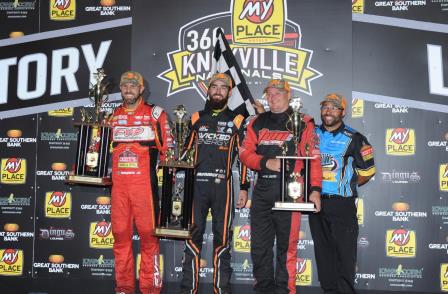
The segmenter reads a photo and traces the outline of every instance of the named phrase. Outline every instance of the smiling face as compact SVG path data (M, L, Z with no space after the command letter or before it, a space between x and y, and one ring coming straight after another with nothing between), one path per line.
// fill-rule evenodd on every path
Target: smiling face
M144 86L135 84L136 83L129 82L125 83L122 83L120 86L121 93L125 107L130 108L135 107L140 97L144 90Z
M210 85L208 91L208 96L210 100L210 105L212 109L218 110L223 108L226 106L231 92L227 84L221 80L214 80Z
M290 93L284 90L278 89L279 88L269 87L271 88L267 88L265 92L265 96L270 108L270 111L274 113L281 113L287 110L289 106L290 97Z
M326 130L331 131L336 130L342 124L342 120L345 115L345 110L339 107L333 103L328 101L321 103L321 118L323 125L324 126Z

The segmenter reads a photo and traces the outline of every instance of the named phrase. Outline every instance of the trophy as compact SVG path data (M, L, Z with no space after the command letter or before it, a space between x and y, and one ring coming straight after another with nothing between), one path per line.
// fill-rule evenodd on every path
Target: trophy
M89 91L89 97L95 107L93 113L86 110L85 108L81 109L81 122L74 125L78 128L78 134L76 160L75 168L72 174L68 176L67 182L70 184L81 184L105 186L112 185L111 180L108 176L108 169L109 151L111 140L111 136L110 127L107 121L110 114L102 112L102 107L107 100L109 81L105 80L106 75L103 69L100 67L94 75L96 84L91 84Z
M292 113L289 117L286 127L288 131L292 134L292 138L294 149L294 155L287 155L288 151L286 141L282 147L282 155L276 157L281 161L280 172L281 182L280 180L281 201L275 202L273 210L304 211L317 211L313 203L308 201L309 193L309 162L317 157L308 157L308 150L306 150L306 156L299 156L298 152L301 134L303 130L302 121L300 110L302 106L300 98L294 98L291 103ZM304 174L288 171L288 161L292 161L295 162L295 160L304 160ZM294 168L294 164L292 164L292 169Z
M192 229L193 190L195 171L195 154L196 146L192 146L184 152L185 141L187 134L187 123L183 120L187 112L184 105L178 105L174 111L176 118L174 125L172 127L172 132L174 136L175 148L167 151L165 158L159 165L163 171L162 186L161 209L161 214L156 227L154 235L158 237L184 239L188 239L192 237ZM174 196L173 193L173 187L175 187Z

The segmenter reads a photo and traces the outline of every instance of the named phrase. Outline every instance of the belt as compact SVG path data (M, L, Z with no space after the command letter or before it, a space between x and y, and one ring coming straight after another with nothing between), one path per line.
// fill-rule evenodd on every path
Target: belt
M341 195L335 194L321 194L321 199L350 199L355 198L351 196L346 197Z

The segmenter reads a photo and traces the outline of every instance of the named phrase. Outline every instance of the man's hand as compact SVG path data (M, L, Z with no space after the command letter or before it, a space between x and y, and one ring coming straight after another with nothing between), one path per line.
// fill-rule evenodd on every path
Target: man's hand
M315 214L321 210L321 203L320 192L316 191L312 191L309 197L309 201L310 201L315 204L316 208Z
M245 190L240 190L237 203L236 206L236 208L240 209L245 207L246 203L248 199L248 192Z
M254 102L252 105L255 109L257 113L264 113L265 111L263 104L258 100L255 100L255 104Z
M268 159L266 162L266 168L273 171L280 172L281 163L280 159Z

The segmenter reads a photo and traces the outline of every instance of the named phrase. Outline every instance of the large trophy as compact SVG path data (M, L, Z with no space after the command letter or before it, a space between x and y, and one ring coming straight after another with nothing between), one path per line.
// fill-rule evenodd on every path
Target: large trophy
M316 211L315 204L308 201L309 193L309 185L310 161L316 159L316 157L305 156L299 156L298 153L301 134L303 130L303 122L301 116L300 110L302 106L301 103L300 98L294 98L291 103L292 113L289 117L286 127L288 131L292 134L292 138L294 147L294 154L291 156L287 156L288 150L286 143L282 146L282 155L275 157L281 160L280 172L281 182L280 180L281 201L275 203L273 210L304 211ZM295 163L296 160L304 160L304 174L288 171L288 161L291 161ZM292 164L291 169L294 170L294 164ZM309 153L307 149L305 153Z
M94 75L96 83L91 85L89 92L89 97L94 105L94 112L92 113L86 110L85 108L81 109L81 122L74 125L78 128L78 141L76 157L76 163L75 168L72 174L68 176L67 182L71 184L81 184L107 186L112 184L110 177L108 177L108 170L109 150L111 142L111 136L110 127L107 121L109 115L101 111L102 107L107 100L108 92L109 82L105 79L106 75L103 69L100 67Z
M161 208L161 214L154 235L160 237L171 238L188 239L192 237L192 227L193 190L195 171L195 154L196 146L193 146L184 152L184 148L187 131L187 123L183 120L187 112L184 105L178 105L174 111L176 120L172 129L175 141L175 149L169 149L164 160L159 165L163 170Z

